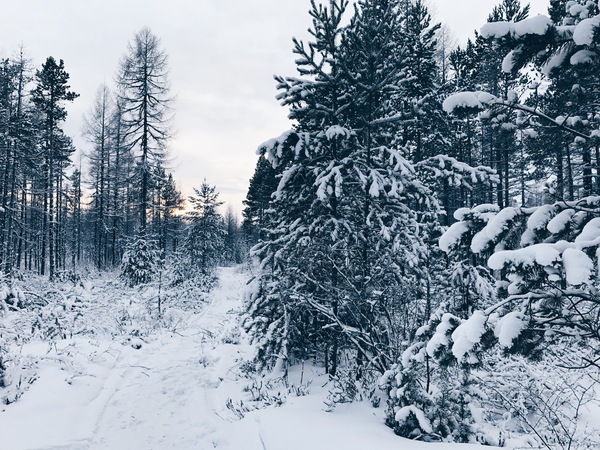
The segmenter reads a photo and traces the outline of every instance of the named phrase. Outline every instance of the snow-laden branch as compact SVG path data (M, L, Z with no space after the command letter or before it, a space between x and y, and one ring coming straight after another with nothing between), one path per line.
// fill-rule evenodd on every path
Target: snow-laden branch
M540 118L574 135L587 140L591 139L593 135L583 133L569 126L564 118L553 118L533 107L498 97L486 92L478 91L471 92L465 91L450 95L443 103L443 110L450 114L456 114L466 111L484 111L496 107L504 107L525 112Z

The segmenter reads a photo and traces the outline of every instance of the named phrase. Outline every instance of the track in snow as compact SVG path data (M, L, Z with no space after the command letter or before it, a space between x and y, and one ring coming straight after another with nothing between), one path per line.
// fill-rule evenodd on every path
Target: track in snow
M219 388L229 367L234 365L241 349L232 350L231 345L223 344L219 338L227 331L238 327L237 321L238 315L230 312L239 310L242 292L247 276L234 268L220 268L219 273L219 284L209 297L209 302L201 313L191 318L188 327L179 334L161 336L156 342L143 346L141 350L122 363L123 371L122 379L98 421L90 447L94 449L114 450L120 448L147 450L154 449L192 449L217 448L219 439L216 434L220 420L216 413L225 407L225 399L215 391Z
M137 350L117 342L98 344L107 348L101 360L88 354L85 359L89 362L85 374L65 384L65 374L58 370L43 372L20 401L6 408L0 415L0 433L6 449L73 450L114 450L211 449L219 446L222 425L228 423L222 418L226 410L225 403L231 391L239 390L236 373L231 370L250 349L246 344L232 345L223 342L223 335L239 329L239 311L248 274L236 268L220 268L218 285L209 296L208 303L200 312L190 316L183 328L173 333L165 332L150 339ZM88 349L90 342L77 342L78 349Z

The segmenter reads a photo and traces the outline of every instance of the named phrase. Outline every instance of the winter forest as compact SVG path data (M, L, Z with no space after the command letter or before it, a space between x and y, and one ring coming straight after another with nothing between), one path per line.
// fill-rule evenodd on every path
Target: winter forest
M519 0L498 0L466 44L457 45L443 18L434 16L426 0L306 0L308 39L293 39L290 54L297 72L275 75L273 94L290 119L290 129L247 146L257 157L240 218L198 168L198 181L190 196L179 189L169 145L176 133L168 49L149 26L131 34L112 79L100 84L80 131L88 146L80 150L64 130L69 105L80 100L71 85L68 62L52 56L32 62L24 46L0 58L0 442L0 449L366 449L466 450L476 445L517 449L600 449L600 3L595 0L549 0L546 15L531 15L529 5Z

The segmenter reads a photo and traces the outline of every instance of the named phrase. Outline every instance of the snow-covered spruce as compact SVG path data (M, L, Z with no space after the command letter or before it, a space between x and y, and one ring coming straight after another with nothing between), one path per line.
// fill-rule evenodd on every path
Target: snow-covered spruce
M497 289L495 301L488 301L483 305L485 313L509 318L500 320L495 331L503 346L508 347L520 336L535 329L536 338L532 342L541 343L544 331L556 331L569 334L574 333L583 338L600 339L591 319L596 310L595 289L598 278L598 249L600 245L599 221L600 201L599 197L589 197L582 200L528 208L507 208L496 213L485 221L477 220L479 212L474 209L469 212L461 211L460 220L450 228L440 241L444 250L456 258L461 258L461 252L472 252L473 257L487 259L487 264L501 279ZM528 345L522 350L531 349Z

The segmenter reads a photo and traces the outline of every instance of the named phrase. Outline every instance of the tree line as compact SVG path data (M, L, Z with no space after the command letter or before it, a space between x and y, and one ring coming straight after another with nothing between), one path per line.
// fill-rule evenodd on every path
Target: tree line
M76 150L70 137L65 134L62 127L67 117L67 105L80 97L69 86L69 74L64 61L50 57L34 71L22 48L15 57L1 59L0 71L0 228L3 234L0 261L2 271L12 276L22 271L32 271L57 279L88 263L101 270L119 267L128 248L137 240L149 241L156 260L181 253L187 244L193 249L188 232L200 208L216 209L220 204L217 199L200 194L211 188L205 181L190 201L194 208L188 213L182 212L185 201L169 171L168 144L171 133L173 113L168 78L168 59L158 37L145 27L130 41L115 74L113 86L102 84L85 118L82 133L90 145L77 162L73 160ZM225 219L218 215L219 227L225 231L227 250L231 260L240 260L238 224L230 209Z

